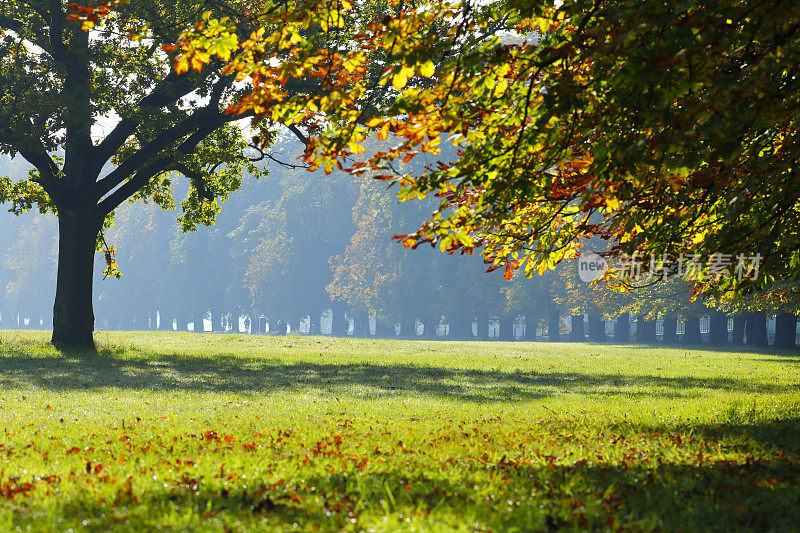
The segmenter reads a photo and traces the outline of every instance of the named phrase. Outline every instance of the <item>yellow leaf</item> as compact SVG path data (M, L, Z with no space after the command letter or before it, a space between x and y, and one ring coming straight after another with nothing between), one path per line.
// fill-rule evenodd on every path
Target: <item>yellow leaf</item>
M537 271L539 275L543 275L547 270L547 264L543 262L544 263L539 264Z
M189 64L185 57L175 63L175 70L176 74L182 74L188 71L189 69Z
M433 76L434 72L434 66L433 61L429 60L422 64L419 71L422 76L429 77Z
M196 51L191 60L191 65L193 69L198 72L202 71L203 64L209 63L210 59L210 54L206 52Z
M390 123L387 121L382 127L378 133L377 135L377 139L380 140L385 140L388 136Z
M384 119L378 118L372 118L367 121L366 121L365 125L370 128L376 127L382 123Z
M609 197L611 198L606 198L606 205L609 210L615 210L619 208L620 204L619 200L615 197Z
M404 70L402 70L394 76L392 83L395 89L399 90L403 89L406 85L408 80Z

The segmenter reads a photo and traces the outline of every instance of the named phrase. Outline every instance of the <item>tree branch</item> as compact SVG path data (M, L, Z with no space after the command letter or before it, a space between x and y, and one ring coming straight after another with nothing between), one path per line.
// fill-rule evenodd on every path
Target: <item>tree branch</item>
M174 161L174 155L160 158L144 166L128 181L97 205L102 216L106 216L123 202L134 194L143 187L153 178L168 168Z
M151 93L141 99L138 106L141 114L145 115L147 111L154 111L178 100L196 88L189 82L189 77L181 77L173 71L170 72ZM141 119L128 118L119 122L114 128L95 149L98 160L104 163L109 160L142 123Z
M62 200L63 196L62 191L57 178L59 171L58 167L42 146L31 147L32 142L28 139L21 139L15 136L9 128L0 129L0 142L14 148L27 161L39 172L39 178L36 180L53 200L57 204Z
M309 140L307 136L303 134L295 124L291 124L286 127L305 145L308 145Z
M180 123L162 132L151 141L124 161L114 170L98 182L95 191L96 198L98 201L135 172L137 168L144 164L162 151L187 135L200 128L208 129L208 125L218 123L211 131L225 122L218 119L225 116L218 113L213 113L204 108L199 110Z
M2 14L0 14L0 27L13 31L21 37L24 32L25 28L23 22L17 20Z
M191 169L183 163L176 162L168 169L179 172L191 180L201 198L212 202L215 196L209 192L204 183L202 174Z

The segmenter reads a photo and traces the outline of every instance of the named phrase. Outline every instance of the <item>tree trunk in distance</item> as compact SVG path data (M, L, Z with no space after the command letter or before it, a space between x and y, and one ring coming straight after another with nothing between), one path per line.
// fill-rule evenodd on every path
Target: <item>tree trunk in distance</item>
M53 310L53 327L52 342L55 347L61 350L96 350L93 339L94 319L92 300L92 283L96 241L100 226L94 214L89 211L75 211L63 209L58 213L59 227L59 242L56 293Z
M431 316L426 319L425 324L425 337L429 339L439 339L437 332L440 316Z
M677 317L673 316L668 316L664 318L663 327L663 344L673 345L677 343Z
M525 330L521 340L528 341L536 341L536 332L537 326L542 322L542 315L533 312L532 310L528 309L523 312L525 319Z
M489 340L488 333L488 313L484 312L479 312L476 314L477 324L477 336L474 338L477 340Z
M736 346L740 346L744 344L744 336L745 332L746 316L742 315L736 315L734 319L732 335L732 344Z
M415 329L416 324L416 320L408 320L402 323L401 332L400 336L405 338L412 339L417 339L416 328Z
M452 315L447 317L450 328L450 333L447 338L450 340L471 340L472 336L471 329L471 318L469 318L465 315Z
M747 345L755 347L764 348L768 346L766 322L766 314L762 311L758 311L756 312L751 312L747 314L747 320L745 328L747 339Z
M500 335L499 339L505 341L514 341L515 339L513 330L514 314L509 313L505 313L500 315L499 319L500 327Z
M630 343L630 315L626 313L619 316L616 321L614 333L614 343Z
M560 342L560 311L557 309L551 309L548 318L548 340L551 342Z
M605 322L600 315L590 314L588 326L589 328L589 339L593 342L603 342L606 340L605 327Z
M376 338L394 338L395 336L394 328L393 324L389 325L385 324L382 320L378 319L376 321Z
M781 349L792 349L796 348L797 317L795 315L788 313L778 313L776 316L776 330L774 342L774 347Z
M722 346L726 345L728 340L727 335L728 316L721 312L717 311L710 316L709 341L709 345L714 346Z
M640 344L654 344L656 340L655 329L655 320L647 320L642 316L637 317L637 330L636 341Z
M585 342L586 340L585 336L583 314L577 315L572 315L572 329L570 335L570 340L573 342Z
M692 345L702 345L702 337L700 331L699 317L686 317L685 322L685 331L683 340L683 344Z

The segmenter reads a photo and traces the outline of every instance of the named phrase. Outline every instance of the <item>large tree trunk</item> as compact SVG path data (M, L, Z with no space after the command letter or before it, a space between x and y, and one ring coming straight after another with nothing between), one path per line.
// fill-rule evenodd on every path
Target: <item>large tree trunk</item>
M615 325L614 336L614 343L630 343L630 316L627 312L618 317Z
M717 311L710 316L709 339L709 345L714 346L725 346L728 342L728 316L721 312Z
M738 315L734 317L732 337L732 344L736 346L740 346L744 344L744 340L746 317L743 315Z
M674 316L665 316L663 322L663 334L662 339L664 344L672 345L677 343L677 318Z
M766 314L762 311L752 312L747 314L747 320L745 328L745 333L747 338L746 342L748 346L753 346L761 348L764 348L768 346L767 330L766 323Z
M685 317L685 328L683 338L683 343L690 345L702 345L702 338L700 330L700 326L699 317L690 317Z
M779 313L776 317L776 330L774 342L774 347L782 349L794 349L796 346L797 317L795 315L788 313Z
M53 325L52 344L60 349L94 349L93 333L94 323L92 286L96 241L100 225L96 220L96 216L87 211L74 211L63 209L58 212L59 226L59 244L56 294L53 311Z

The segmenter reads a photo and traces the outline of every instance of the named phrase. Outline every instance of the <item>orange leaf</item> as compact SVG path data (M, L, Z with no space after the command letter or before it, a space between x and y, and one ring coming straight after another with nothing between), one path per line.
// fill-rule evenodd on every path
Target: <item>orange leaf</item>
M513 269L511 265L507 263L505 267L504 274L504 279L508 281L512 279L514 274L514 273Z

